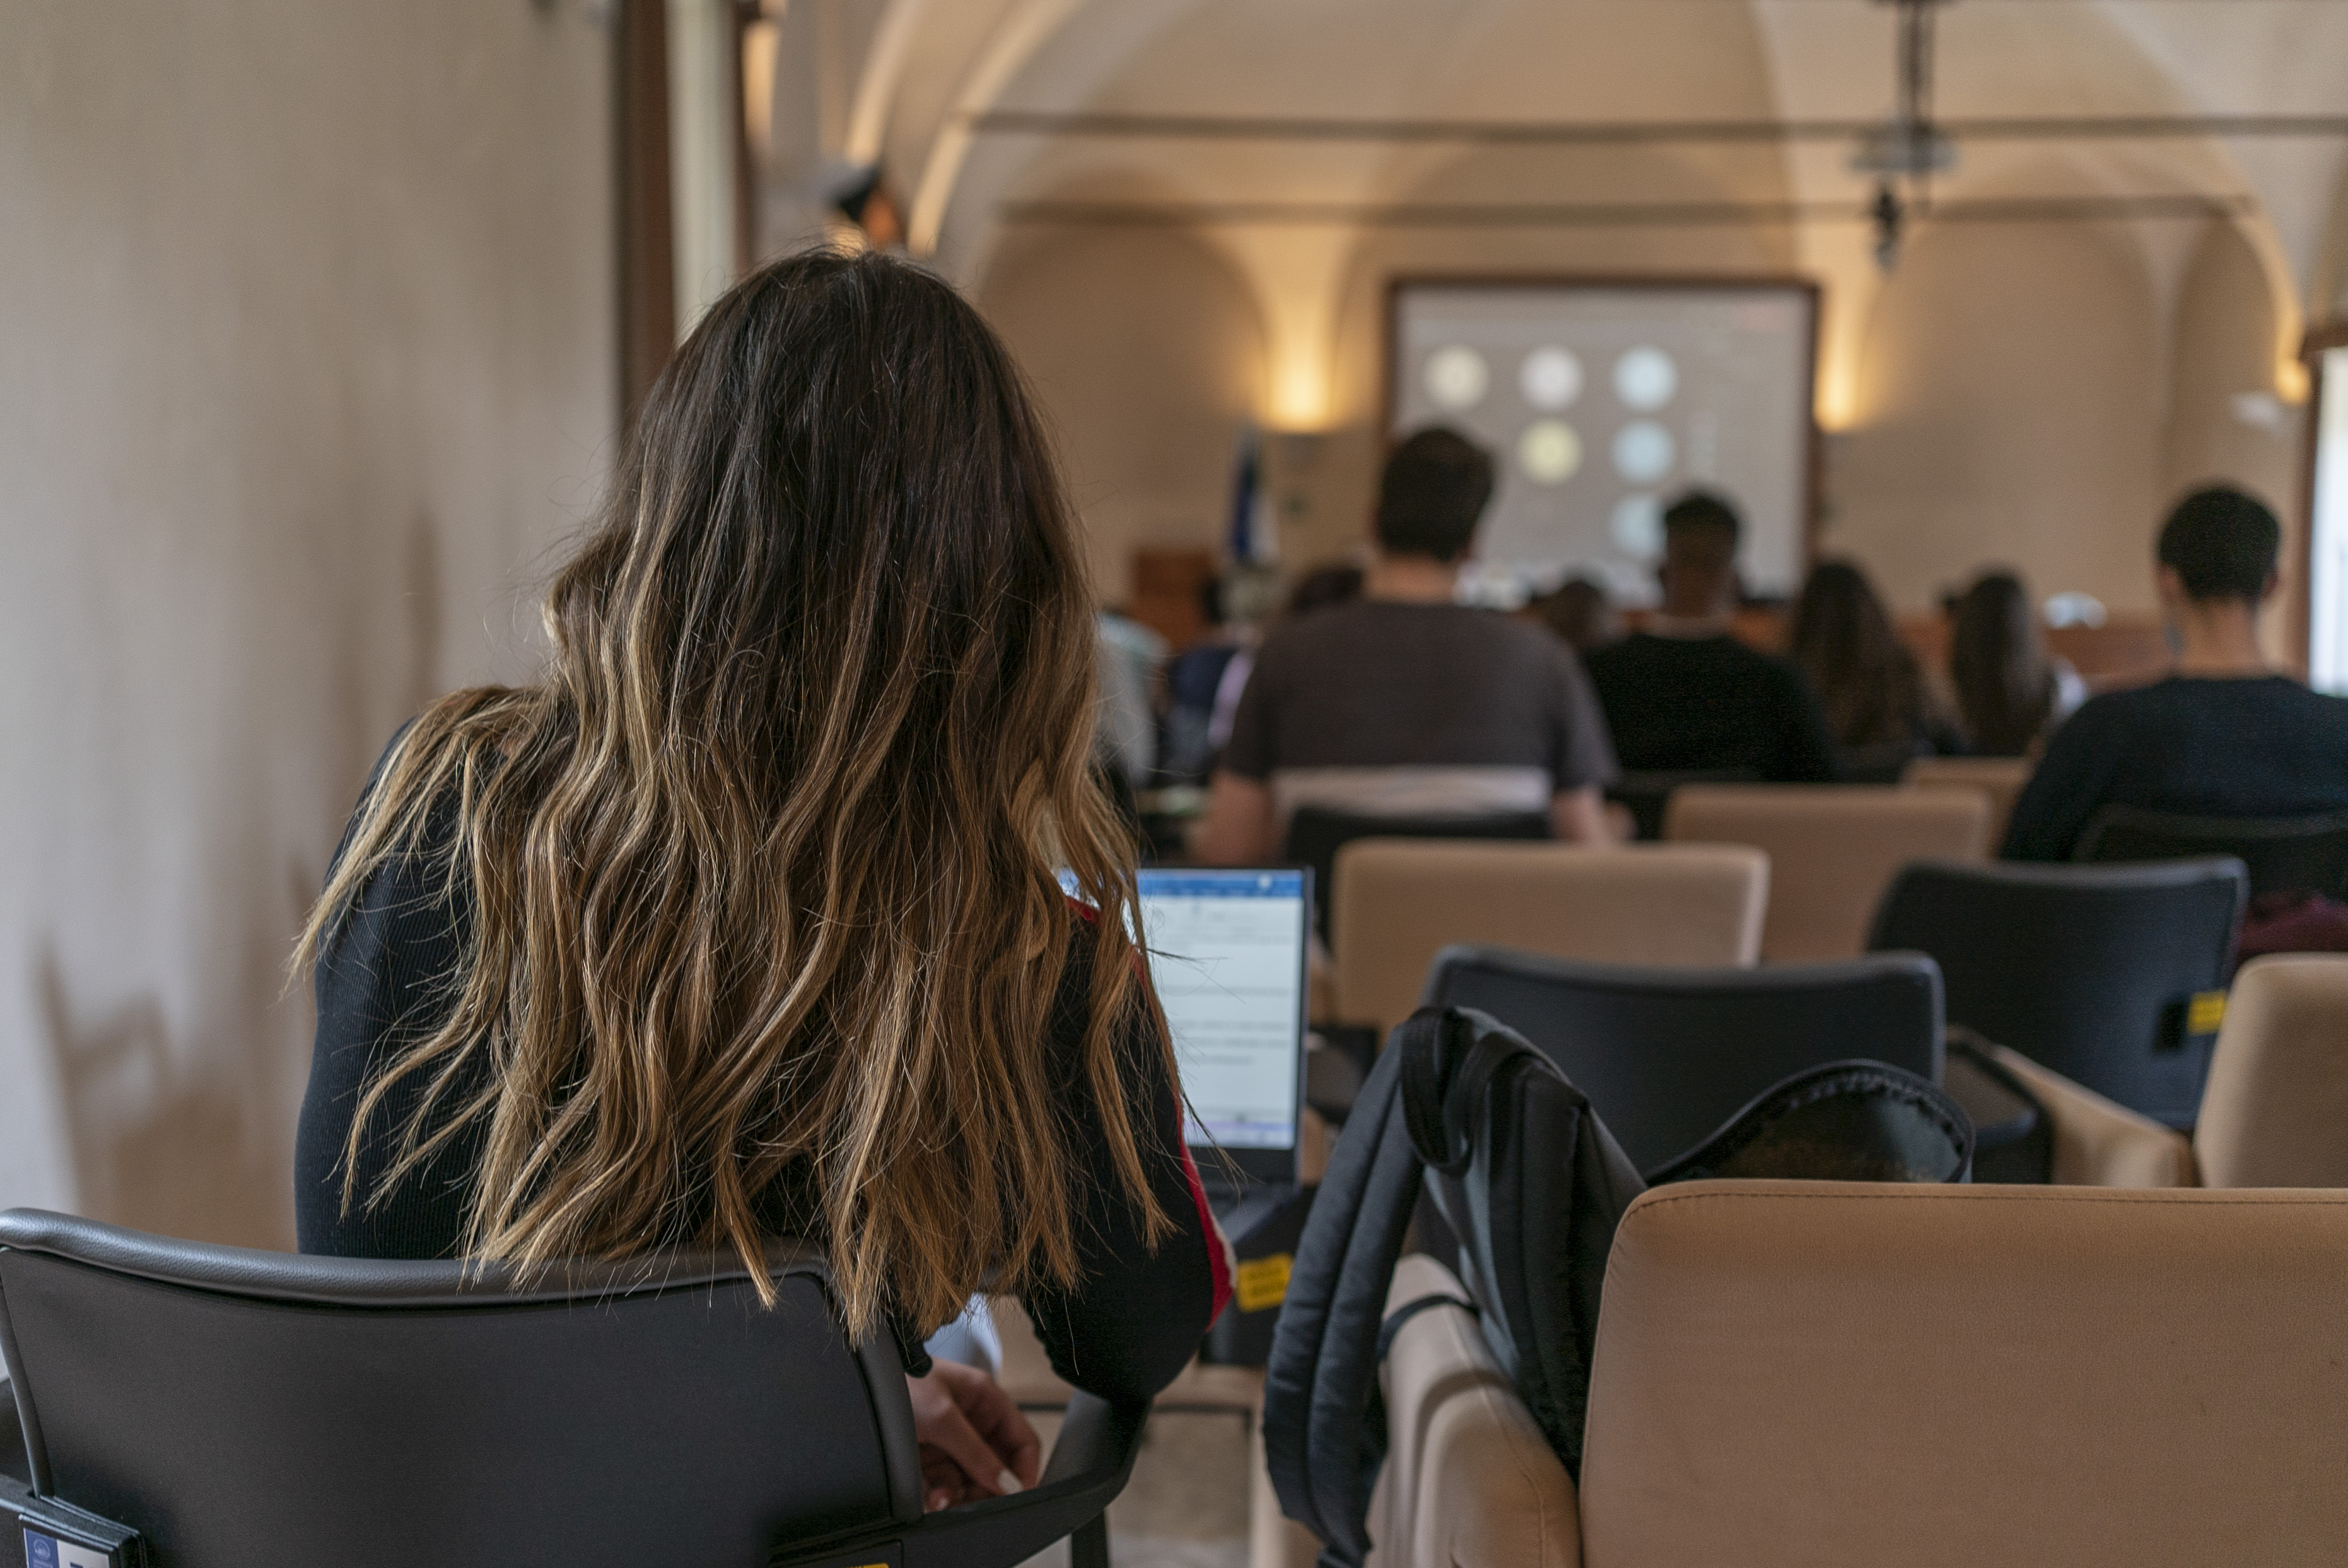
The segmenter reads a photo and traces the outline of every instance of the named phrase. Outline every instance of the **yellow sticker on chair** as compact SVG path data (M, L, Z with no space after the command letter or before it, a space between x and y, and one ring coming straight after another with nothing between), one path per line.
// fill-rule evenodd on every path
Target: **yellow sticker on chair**
M2194 994L2188 1005L2186 1033L2195 1036L2214 1034L2219 1031L2226 1013L2228 994L2220 989Z
M1292 1254L1282 1253L1238 1263L1234 1278L1234 1295L1241 1311L1253 1313L1279 1305L1284 1298L1292 1266Z

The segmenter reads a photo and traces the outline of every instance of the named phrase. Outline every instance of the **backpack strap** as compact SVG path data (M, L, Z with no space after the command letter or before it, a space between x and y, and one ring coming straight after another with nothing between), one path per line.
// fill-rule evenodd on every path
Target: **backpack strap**
M1376 1346L1376 1360L1381 1366L1387 1360L1398 1333L1411 1319L1429 1309L1444 1306L1458 1307L1474 1315L1480 1315L1480 1308L1471 1300L1450 1292L1435 1291L1415 1298L1390 1312L1382 1323Z
M1366 1520L1369 1493L1385 1449L1376 1379L1385 1298L1420 1190L1423 1172L1401 1105L1403 1064L1437 1044L1447 1015L1425 1008L1394 1031L1347 1119L1300 1241L1267 1367L1263 1421L1268 1469L1283 1511L1323 1541L1324 1568L1358 1568L1369 1551Z

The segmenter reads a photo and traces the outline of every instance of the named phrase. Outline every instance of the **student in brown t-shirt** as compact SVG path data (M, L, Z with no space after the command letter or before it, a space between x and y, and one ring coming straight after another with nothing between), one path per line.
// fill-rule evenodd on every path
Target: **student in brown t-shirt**
M1456 602L1457 578L1494 484L1490 458L1453 430L1420 430L1395 449L1384 471L1375 518L1379 555L1358 602L1314 613L1277 631L1258 653L1194 849L1209 863L1255 864L1278 854L1289 816L1301 805L1321 806L1368 816L1548 810L1560 839L1603 842L1610 838L1600 793L1616 769L1602 718L1576 655L1540 626Z

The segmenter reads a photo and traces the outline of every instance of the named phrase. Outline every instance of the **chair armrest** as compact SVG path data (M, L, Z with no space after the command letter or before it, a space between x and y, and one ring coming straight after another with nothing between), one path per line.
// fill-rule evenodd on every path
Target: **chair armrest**
M1150 1407L1148 1402L1119 1406L1081 1390L1073 1395L1039 1483L1028 1491L942 1511L910 1525L889 1526L816 1547L777 1553L772 1568L856 1562L859 1547L894 1542L901 1551L901 1568L1010 1568L1101 1518L1131 1474Z
M1990 1047L1995 1059L2026 1085L2046 1109L2054 1128L2053 1184L2126 1188L2181 1188L2199 1185L2191 1144L2179 1133L2111 1100L2007 1047Z

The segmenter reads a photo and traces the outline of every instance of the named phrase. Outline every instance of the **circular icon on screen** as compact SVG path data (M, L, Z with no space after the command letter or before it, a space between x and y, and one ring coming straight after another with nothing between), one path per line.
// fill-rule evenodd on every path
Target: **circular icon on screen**
M1617 547L1629 555L1641 560L1651 560L1660 555L1663 544L1663 509L1659 499L1652 493L1636 492L1624 496L1612 510L1610 521L1610 534Z
M1519 466L1526 477L1541 485L1557 485L1570 478L1581 464L1582 441L1571 427L1560 420L1544 418L1529 427L1519 440L1517 451Z
M1669 430L1654 421L1640 420L1625 425L1615 436L1611 450L1617 474L1625 481L1636 485L1655 484L1670 473L1676 458L1675 443Z
M1543 346L1528 354L1519 366L1519 388L1526 401L1534 407L1549 410L1562 409L1571 405L1581 392L1584 377L1581 363L1570 350L1556 346Z
M1672 400L1676 391L1678 374L1675 363L1667 353L1648 346L1629 350L1616 363L1612 377L1617 397L1624 406L1636 410L1651 410L1662 407Z
M1440 407L1455 412L1472 408L1483 399L1489 383L1488 366L1481 355L1468 346L1456 345L1439 348L1429 356L1423 367L1423 385L1428 397Z

